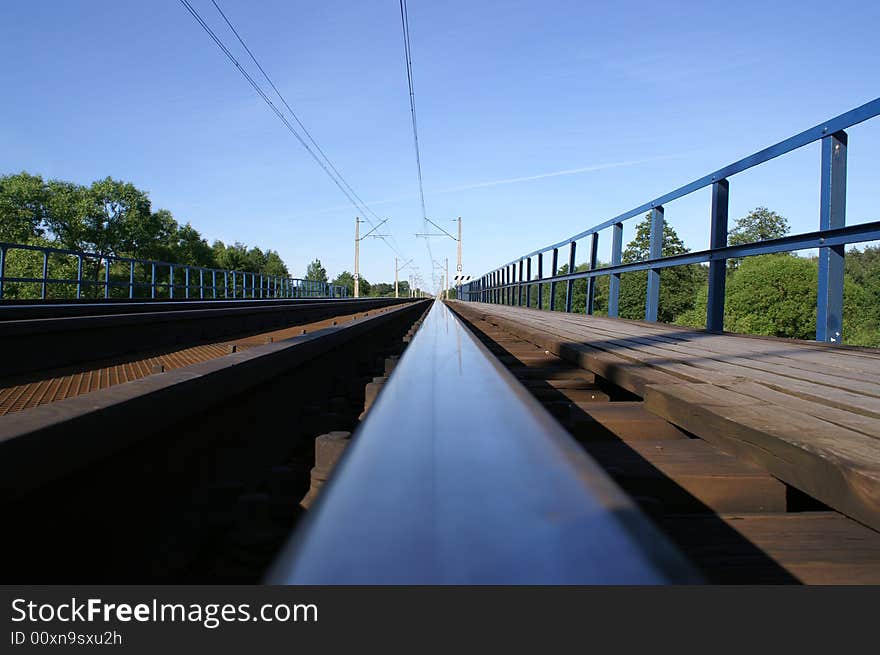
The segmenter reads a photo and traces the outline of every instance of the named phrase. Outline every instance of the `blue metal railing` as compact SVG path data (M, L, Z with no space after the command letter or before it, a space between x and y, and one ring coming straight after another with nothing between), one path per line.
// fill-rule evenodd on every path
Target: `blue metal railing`
M549 309L556 310L556 284L566 283L565 311L572 312L573 280L587 279L585 313L593 314L595 280L598 276L609 275L608 316L617 317L621 273L648 270L645 320L657 321L661 269L673 266L709 262L709 289L707 311L707 330L723 331L726 270L726 259L812 248L819 248L816 340L840 343L842 334L844 245L880 240L880 220L846 227L845 221L847 136L845 129L880 115L880 102L878 98L749 156L564 240L526 254L458 288L458 297L463 300L520 305L531 306L532 287L537 286L537 307L543 309L543 284L550 284ZM816 141L821 141L821 176L819 230L776 239L735 246L727 245L729 180L732 176ZM664 205L708 186L712 187L709 250L662 257L664 215ZM649 259L627 264L622 263L623 222L646 213L651 213ZM611 265L597 267L598 234L609 227L612 232ZM574 272L577 240L591 236L589 270ZM558 275L559 248L569 245L568 274ZM550 277L543 276L543 259L546 252L552 252ZM532 276L532 258L537 258L537 277Z
M127 297L131 299L138 297L137 291L147 289L151 300L165 295L169 298L229 299L314 298L348 298L348 287L318 281L225 269L218 269L166 262L75 251L43 246L0 242L0 301L7 300L4 294L8 284L40 285L40 299L47 300L49 285L64 285L75 288L75 292L61 298L82 298L85 288L102 289L105 300L111 298L113 289L127 289ZM6 276L10 253L14 251L28 251L42 254L41 276ZM49 262L52 255L68 258L68 265L76 264L75 277L59 278L49 276ZM83 277L84 265L92 261L96 277ZM137 278L136 269L139 265L149 272L149 282ZM112 279L114 275L127 275L127 280ZM175 271L184 276L175 278ZM103 268L103 279L98 277Z

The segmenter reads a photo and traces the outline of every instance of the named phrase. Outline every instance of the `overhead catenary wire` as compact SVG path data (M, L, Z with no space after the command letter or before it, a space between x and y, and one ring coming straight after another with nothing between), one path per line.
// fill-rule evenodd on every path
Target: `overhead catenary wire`
M212 3L228 26L300 128L305 136L305 139L290 122L282 111L275 104L263 89L246 70L221 39L207 23L188 0L179 0L182 4L267 105L339 189L357 211L363 214L370 226L375 225L366 214L372 214L377 220L381 220L377 214L371 210L354 190L309 132L279 90L216 1L212 0ZM400 250L383 238L382 240L399 256L403 256ZM307 139L313 147L308 146Z
M413 79L411 41L409 28L408 11L406 0L399 0L402 30L404 40L405 58L411 115L411 119L418 180L419 193L423 223L426 233L428 221L424 193L420 151L418 136L418 126ZM432 281L436 287L435 269L438 262L434 258L431 248L429 238L425 236L425 241L430 259L432 263Z

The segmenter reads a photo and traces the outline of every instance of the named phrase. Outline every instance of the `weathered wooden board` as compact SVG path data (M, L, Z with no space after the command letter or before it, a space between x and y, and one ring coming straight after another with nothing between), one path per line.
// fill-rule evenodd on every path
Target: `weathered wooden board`
M709 582L743 584L791 582L810 584L880 584L880 534L835 512L802 512L785 514L723 514L719 516L703 514L671 516L659 519L659 524L675 542L684 548L693 562L700 567Z
M680 384L663 387L649 387L645 395L646 408L673 423L733 454L756 463L775 476L836 509L876 529L880 529L880 443L877 439L780 405L737 394L729 390L705 384Z

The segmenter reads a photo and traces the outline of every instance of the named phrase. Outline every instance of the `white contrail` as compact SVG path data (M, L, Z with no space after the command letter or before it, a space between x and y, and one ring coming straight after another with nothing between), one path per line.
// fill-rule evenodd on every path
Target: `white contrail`
M532 175L486 181L426 191L426 195L435 195L517 183L554 177L579 174L666 160L680 158L688 153L671 154L635 160L629 160L614 162L609 162L588 166L541 173ZM418 198L416 194L380 200L367 201L367 206L373 206L387 204ZM312 211L312 213L328 212L348 208L347 204Z
M628 166L676 158L682 156L681 154L659 156L645 159L611 162L589 166L548 172L527 176L501 179L481 182L458 186L432 191L431 193L437 194L503 185L554 177L577 174Z

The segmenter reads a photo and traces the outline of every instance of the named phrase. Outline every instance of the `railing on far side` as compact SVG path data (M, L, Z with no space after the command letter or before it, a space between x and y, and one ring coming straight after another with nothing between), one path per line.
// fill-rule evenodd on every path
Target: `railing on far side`
M36 245L0 242L0 301L8 300L7 284L21 284L39 286L39 299L45 300L51 295L57 298L83 298L87 289L95 290L106 299L113 297L113 289L123 289L122 297L132 299L142 297L153 299L161 298L237 299L302 298L348 298L348 287L318 281L224 269L218 269L165 262L83 252ZM41 274L7 276L10 253L15 251L32 252L41 254ZM61 268L65 277L50 276L50 258L55 258L54 268ZM88 277L83 273L86 268L94 270L94 277ZM62 294L50 294L50 288L60 289ZM39 265L39 256L31 265ZM138 292L149 290L142 296Z
M880 220L846 226L846 176L848 136L845 129L880 115L880 102L878 98L742 159L571 237L522 256L458 288L458 297L463 300L520 305L532 306L532 288L537 285L537 308L543 308L543 285L550 284L549 309L556 310L556 285L565 284L565 311L572 312L573 281L587 279L585 313L593 314L595 281L598 276L609 276L608 316L617 317L621 273L644 270L648 272L645 312L645 320L657 321L662 268L709 262L708 281L707 330L723 331L726 271L726 261L731 258L815 248L819 250L816 340L840 343L842 338L844 269L844 247L849 244L880 240ZM819 230L781 238L734 246L728 245L728 202L731 176L817 141L821 141L821 164ZM709 233L711 246L706 250L667 257L662 256L664 217L664 205L708 186L712 187ZM647 212L651 214L649 258L637 262L622 264L622 223ZM597 256L599 232L611 228L611 265L598 267ZM577 240L590 236L589 270L574 272ZM569 247L567 274L558 274L559 248ZM543 276L543 262L545 253L551 253L551 272L548 278ZM536 258L537 278L532 275L532 258Z

